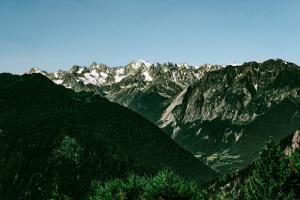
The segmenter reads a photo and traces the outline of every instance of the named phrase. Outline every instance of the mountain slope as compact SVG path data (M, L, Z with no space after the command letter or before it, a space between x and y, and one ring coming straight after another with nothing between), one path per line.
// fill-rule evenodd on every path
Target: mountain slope
M292 133L300 127L300 68L294 64L279 60L269 60L262 63L253 62L244 64L241 66L229 66L220 70L209 73L198 82L188 87L180 93L164 112L160 121L160 127L170 134L172 138L193 154L202 159L215 168L225 173L232 172L243 167L247 166L249 162L256 158L260 149L269 136L273 136L277 141Z
M89 189L92 180L104 180L115 177L122 177L132 171L141 174L152 174L163 168L170 168L186 178L196 178L200 183L215 175L215 172L180 147L158 128L154 125L133 112L92 93L76 93L61 86L57 86L45 77L38 74L18 76L7 74L0 74L0 193L2 199L47 199L62 194L78 199L82 198Z
M255 158L268 136L273 135L277 141L300 127L299 118L299 101L300 75L298 65L278 59L276 60L269 60L262 63L251 62L240 65L217 66L205 65L198 67L192 67L185 64L177 65L172 63L151 65L144 61L134 62L124 67L110 68L104 65L94 63L90 68L78 67L63 73L65 77L71 76L77 85L69 85L70 81L60 81L52 76L58 77L57 73L51 74L37 70L32 71L42 73L55 82L79 91L78 88L88 91L92 91L137 112L160 127L179 144L212 167L224 173L230 173L244 167ZM80 82L78 72L90 75L95 67L99 70L95 76L101 77L102 72L111 71L116 71L108 74L103 83L88 84ZM118 74L118 82L113 80L114 73Z

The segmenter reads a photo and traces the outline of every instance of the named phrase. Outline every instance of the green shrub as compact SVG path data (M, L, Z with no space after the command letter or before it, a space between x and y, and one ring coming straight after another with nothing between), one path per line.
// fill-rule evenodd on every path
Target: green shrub
M159 172L157 176L153 177L149 183L145 194L146 199L163 199L167 200L176 199L188 200L193 199L199 199L200 197L199 189L197 185L193 182L188 182L181 178L173 172L168 170L164 170Z
M103 184L100 182L94 182L92 183L93 193L89 198L89 200L96 200L115 199L122 199L120 198L119 198L122 192L122 188L123 182L119 179L113 179L115 180L111 180Z
M114 199L117 200L174 200L178 199L183 200L202 199L202 196L200 192L200 189L197 184L193 182L187 181L181 178L173 172L168 170L164 170L159 172L156 176L152 177L141 176L133 175L128 176L125 180L116 179L105 183L96 182L93 186L93 192L89 199L90 200Z

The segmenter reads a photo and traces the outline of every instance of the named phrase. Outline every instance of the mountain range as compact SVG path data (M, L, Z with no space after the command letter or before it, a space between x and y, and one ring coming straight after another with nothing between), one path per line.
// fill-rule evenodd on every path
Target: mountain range
M217 65L205 65L197 67L192 67L185 63L179 64L166 63L162 64L158 63L152 64L143 60L137 60L125 66L115 67L111 68L103 64L92 63L89 67L79 66L73 66L70 70L66 71L59 70L59 71L53 73L49 73L38 68L32 68L28 73L41 73L56 83L72 89L76 91L91 91L101 95L114 102L116 102L137 112L151 121L157 123L163 110L169 105L172 98L181 92L186 86L202 77L208 71L218 69L222 67Z
M179 65L171 63L152 63L142 60L135 61L125 66L111 68L103 64L93 63L90 67L74 66L69 70L49 73L33 67L29 73L41 73L57 84L73 89L77 92L84 91L90 91L128 108L138 113L158 126L179 144L195 156L222 173L231 173L246 166L256 158L263 145L269 137L273 136L275 140L279 140L296 131L300 126L300 70L298 65L279 59L275 60L271 59L261 63L253 62L248 62L241 65L205 65L194 67L184 63Z

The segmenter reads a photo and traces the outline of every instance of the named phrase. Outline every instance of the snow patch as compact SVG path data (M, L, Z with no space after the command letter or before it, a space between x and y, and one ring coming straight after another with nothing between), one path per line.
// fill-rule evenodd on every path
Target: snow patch
M79 74L81 74L83 72L84 68L80 68L77 72Z
M84 73L84 78L80 78L84 83L85 84L97 84L97 82L95 78L92 74L88 73L86 73L85 75Z
M143 72L144 78L145 76L145 81L152 81L153 79L150 75L148 71L144 71L146 72Z
M103 72L100 72L100 76L104 78L107 78L108 76L109 75Z
M99 76L99 75L95 69L94 69L90 72L90 76L91 74L94 78L98 78Z
M235 133L235 142L238 142L242 136L242 132L238 133Z
M98 73L96 70L97 69L93 69L90 73L86 73L85 72L84 77L80 77L78 78L84 82L84 84L90 84L97 85L105 83L106 79L108 75L109 74L107 74L103 72Z
M41 71L39 68L35 67L33 67L30 71L30 73L34 73L41 74L45 76L47 76L45 72Z
M58 78L58 72L55 72L54 75L55 78Z
M35 67L34 66L31 70L32 73L42 73L42 72L39 68Z
M227 67L228 65L235 66L240 66L242 64L234 63L236 62L228 64L227 63Z
M115 78L115 82L118 83L119 82L127 76L123 75L117 75L113 78Z
M196 132L196 136L198 136L201 132L202 128L201 128Z
M209 136L207 135L205 136L201 139L208 140L209 138Z
M134 61L131 65L133 69L138 69L143 65L147 67L145 68L149 68L152 64L144 60L136 60L138 61Z
M120 82L120 81L126 77L125 72L125 68L118 68L116 71L116 75L114 77L116 83Z
M57 79L59 80L53 80L54 83L59 85L63 83L63 80Z
M173 71L172 75L174 82L177 82L176 76L174 72Z
M256 89L257 91L258 85L259 84L254 84L255 91Z
M174 139L177 135L180 130L180 127L176 127L173 131L172 135L171 136L172 139Z

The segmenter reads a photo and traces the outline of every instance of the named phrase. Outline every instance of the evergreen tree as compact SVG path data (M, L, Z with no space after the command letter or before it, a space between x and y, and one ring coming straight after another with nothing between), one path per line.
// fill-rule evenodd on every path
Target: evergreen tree
M282 182L286 174L286 164L283 153L279 147L274 141L270 140L265 146L260 154L258 159L255 162L254 168L250 174L249 178L246 180L246 184L244 188L245 199L261 199L272 200L280 198L281 194L280 188L283 182Z

